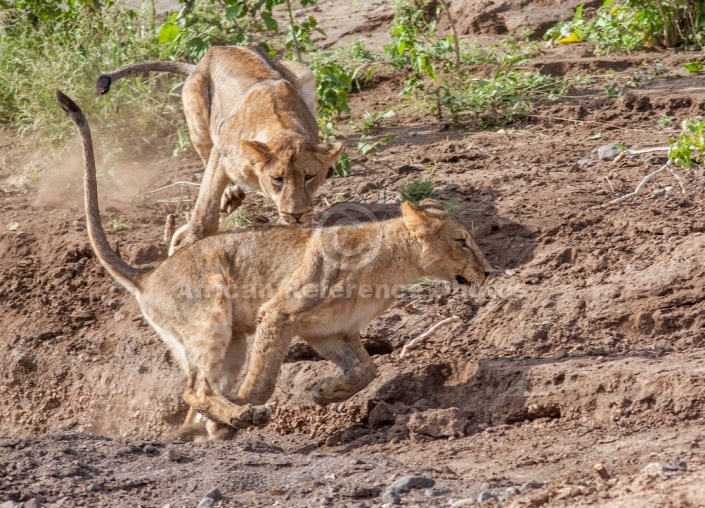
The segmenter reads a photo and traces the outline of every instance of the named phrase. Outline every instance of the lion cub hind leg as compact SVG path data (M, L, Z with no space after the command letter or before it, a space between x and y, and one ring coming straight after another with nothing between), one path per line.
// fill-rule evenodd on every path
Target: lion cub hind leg
M376 376L377 367L361 343L359 333L349 336L318 338L314 339L302 337L312 348L322 356L337 365L343 371L341 375L336 377L327 377L318 382L311 391L312 400L320 405L324 405L335 402L342 402L366 387Z

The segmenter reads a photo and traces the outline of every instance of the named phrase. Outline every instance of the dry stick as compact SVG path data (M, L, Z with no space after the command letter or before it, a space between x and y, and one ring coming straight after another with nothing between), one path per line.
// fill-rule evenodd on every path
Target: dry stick
M302 62L299 46L298 40L296 34L296 29L295 27L293 13L290 0L286 0L286 2L290 19L290 24L292 36L294 44L295 51L298 62Z
M432 334L439 328L448 324L458 321L461 321L459 317L454 315L454 316L445 319L432 326L429 330L424 333L411 341L403 347L399 357L402 358L406 355L407 351L416 347L419 343L427 338Z
M603 208L610 205L619 203L625 200L638 194L643 187L651 178L660 173L671 166L673 160L669 160L668 162L661 167L655 171L646 176L638 185L633 192L627 194L602 205Z
M456 61L456 68L460 68L461 64L461 60L458 36L455 25L454 20L451 14L448 6L445 0L440 0L442 6L448 18L453 34L455 51Z
M682 194L686 194L686 190L682 179L676 172L674 167L670 168L670 171L673 176L677 181L680 187L681 191Z
M660 151L667 151L671 148L668 146L664 147L656 147L636 150L630 149L623 151L629 155L632 155L648 153Z
M182 185L200 186L200 184L191 182L182 181L178 181L178 182L173 183L163 187L147 192L147 194L151 194L179 185L184 186Z

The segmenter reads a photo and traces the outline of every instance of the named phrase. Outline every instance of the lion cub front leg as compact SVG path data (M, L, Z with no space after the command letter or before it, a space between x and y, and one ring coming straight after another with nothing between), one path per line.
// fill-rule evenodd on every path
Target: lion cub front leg
M211 153L199 191L197 199L188 224L178 229L172 238L168 255L172 255L178 250L207 236L214 234L218 231L220 206L223 193L229 182L229 179L221 165L221 153L215 148Z
M322 356L336 364L343 371L341 375L336 377L327 377L318 382L311 391L312 398L317 404L322 405L346 400L367 386L376 376L377 368L360 341L359 333L354 335L328 338L318 338L314 339L302 337L308 344Z
M245 192L238 184L227 186L224 192L221 200L220 211L227 214L233 213L242 203L246 196Z
M237 428L247 428L253 426L262 426L268 424L272 412L267 407L248 404L237 405L229 400L218 391L198 390L188 387L183 396L184 401L195 410L215 422Z

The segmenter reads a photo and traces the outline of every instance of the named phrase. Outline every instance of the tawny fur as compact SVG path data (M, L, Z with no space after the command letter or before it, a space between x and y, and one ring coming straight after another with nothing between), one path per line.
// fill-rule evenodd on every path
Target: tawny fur
M82 112L70 99L58 92L58 101L79 129L84 149L85 181L85 204L90 241L99 261L116 280L134 294L145 318L168 345L187 375L188 385L183 397L192 409L186 421L192 422L196 411L212 420L206 427L212 438L217 438L224 426L241 427L267 423L270 413L264 405L272 394L282 362L294 336L300 337L325 358L340 366L341 375L320 380L310 394L319 405L346 400L369 384L377 369L359 340L359 331L393 304L399 287L427 276L469 285L481 285L492 270L469 232L447 214L439 203L428 199L418 205L402 204L402 217L378 223L317 229L271 225L243 228L236 231L209 236L182 249L151 271L138 270L125 263L111 250L101 225L97 199L95 167L89 128Z
M312 72L304 65L297 62L274 60L261 49L254 47L212 47L196 66L175 62L148 62L129 66L100 76L95 83L98 94L108 93L112 82L127 76L154 71L188 74L182 93L183 106L192 143L207 167L189 223L178 229L172 238L169 254L217 231L220 209L231 211L237 207L244 196L243 190L261 190L275 202L281 219L288 224L307 224L313 215L313 200L318 189L328 176L330 167L339 159L342 144L320 143L316 118L316 83ZM240 189L225 189L231 182L238 185Z

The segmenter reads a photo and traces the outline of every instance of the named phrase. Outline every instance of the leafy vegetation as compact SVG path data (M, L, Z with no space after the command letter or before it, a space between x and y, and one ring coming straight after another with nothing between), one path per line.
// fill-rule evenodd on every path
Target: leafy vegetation
M670 145L668 154L668 158L681 167L685 169L690 169L694 164L701 164L705 155L705 122L700 118L684 120L681 127L681 132L677 139L670 140Z
M549 30L545 37L561 43L573 43L587 41L595 43L598 53L628 52L634 50L658 47L672 48L684 45L696 45L702 48L705 24L705 13L703 3L697 0L675 0L666 2L661 0L605 0L592 19L587 19L583 14L583 5L578 7L572 20L557 25Z
M435 185L431 179L420 179L416 178L408 184L399 189L399 193L401 201L408 201L416 203L424 199L430 199L438 197L438 193L435 189Z
M441 6L429 0L399 0L395 5L395 15L392 25L392 44L385 47L385 53L393 65L410 68L411 74L405 81L404 97L415 96L441 120L457 125L484 127L505 124L530 114L533 100L555 100L564 96L577 80L544 75L535 70L519 69L539 52L538 44L528 41L529 32L517 37L509 37L503 43L484 48L478 45L459 45L459 55L455 53L455 42L452 35L437 37L436 28ZM486 78L479 78L470 66L490 64L495 67Z
M54 145L73 134L66 117L56 105L54 95L56 88L60 88L77 100L91 117L101 118L102 122L92 122L93 127L111 140L136 138L146 141L173 135L176 129L176 115L170 115L178 109L178 83L163 76L152 79L152 84L165 92L159 96L148 92L142 81L128 80L119 83L119 91L106 99L98 101L93 95L92 82L100 72L136 61L163 57L156 39L153 13L145 10L136 11L109 4L99 14L94 3L71 2L61 14L53 18L52 2L17 1L13 8L5 11L5 22L0 28L0 123L11 125L22 133L37 133ZM115 120L118 103L122 109L121 118ZM119 35L115 29L116 25L121 27ZM36 11L28 8L36 4Z

